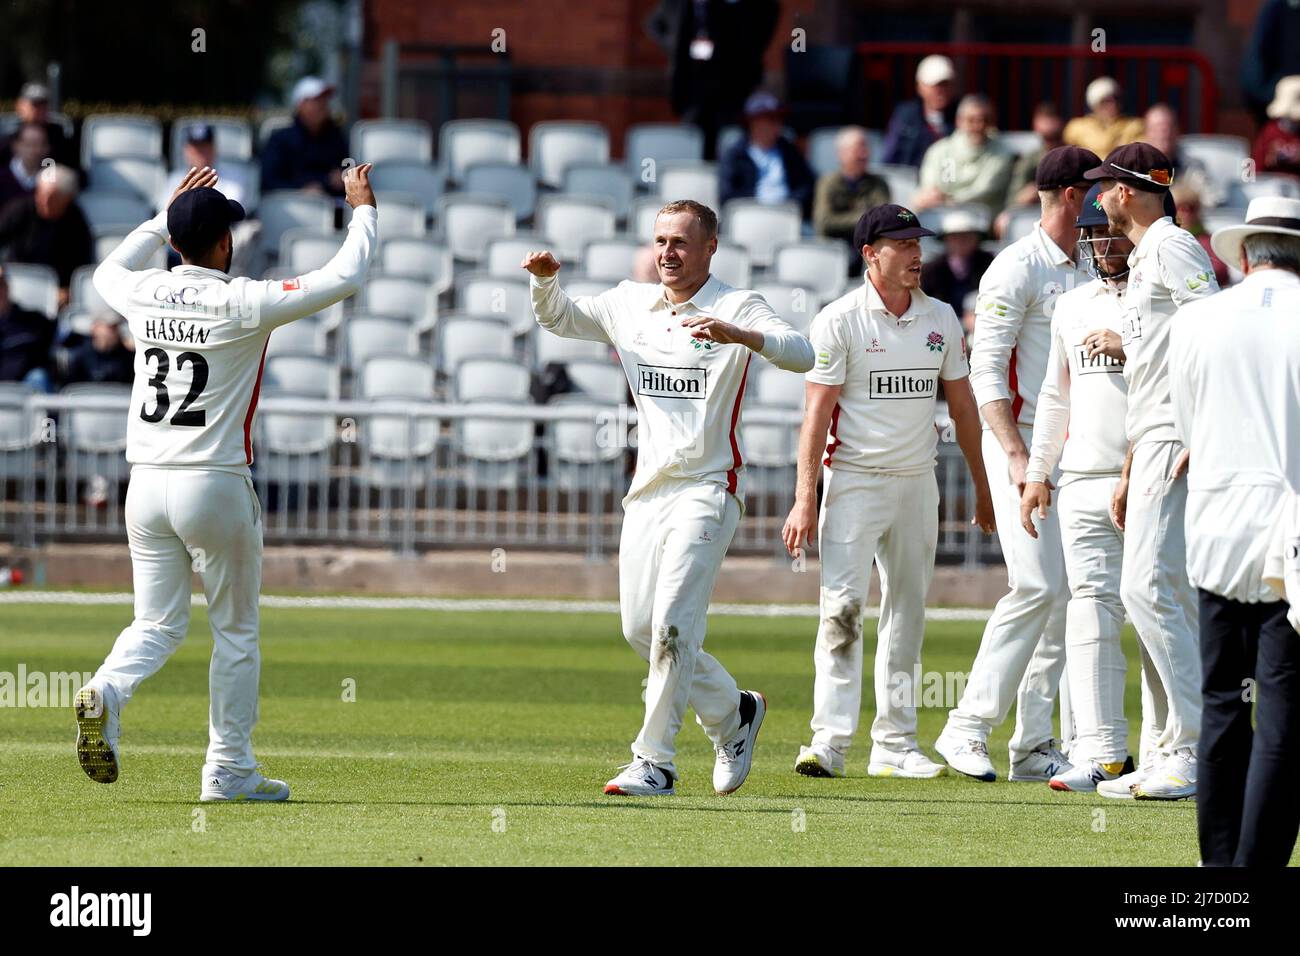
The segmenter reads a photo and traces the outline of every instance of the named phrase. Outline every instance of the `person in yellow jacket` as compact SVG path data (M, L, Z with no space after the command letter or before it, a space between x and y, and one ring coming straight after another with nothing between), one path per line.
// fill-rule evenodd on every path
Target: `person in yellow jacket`
M1085 148L1104 157L1117 147L1142 139L1144 124L1141 118L1121 115L1120 86L1112 77L1099 77L1091 82L1085 90L1085 100L1090 111L1087 115L1069 120L1063 134L1064 143Z

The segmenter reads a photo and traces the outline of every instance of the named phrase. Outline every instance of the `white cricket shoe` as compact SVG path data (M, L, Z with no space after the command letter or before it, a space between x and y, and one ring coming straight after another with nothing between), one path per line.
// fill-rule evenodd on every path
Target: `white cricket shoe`
M874 777L895 777L911 779L932 779L945 773L947 767L931 760L920 749L909 749L902 751L894 751L878 746L873 746L868 767L868 775Z
M92 781L109 785L118 779L120 764L118 745L120 733L120 708L116 693L108 684L102 687L88 684L78 691L74 699L74 709L78 729L76 745L78 760L83 770Z
M1197 761L1194 752L1184 749L1168 757L1132 789L1133 797L1138 800L1179 800L1194 799L1197 791Z
M723 744L715 747L715 765L713 775L713 784L717 794L726 795L734 792L742 786L750 772L755 742L767 709L765 697L757 691L742 691L739 707L741 724L735 735Z
M1055 739L1049 739L1022 758L1012 763L1011 770L1008 779L1012 782L1047 782L1054 776L1068 771L1072 766L1068 758L1061 752Z
M962 738L948 735L946 730L935 742L935 749L951 768L963 774L985 782L993 782L996 778L996 773L989 756L986 742L978 738Z
M1096 786L1096 793L1101 796L1113 799L1119 799L1130 800L1134 798L1133 789L1149 774L1158 771L1163 758L1158 754L1152 754L1133 771L1126 773L1115 779L1098 782Z
M606 784L603 792L608 795L639 796L673 795L675 779L671 773L657 766L645 758L635 758L632 762L620 768L620 773Z
M843 755L825 748L815 746L809 747L801 746L799 755L794 764L795 772L805 776L821 778L840 778L845 776L844 759Z
M240 776L218 765L205 764L203 769L200 802L284 801L289 799L291 789L285 782L265 777L257 768L246 776Z
M1072 766L1068 769L1051 777L1048 784L1051 789L1062 792L1092 793L1096 791L1101 783L1115 780L1127 773L1131 773L1135 769L1130 756L1126 761L1103 763L1091 760L1086 763Z

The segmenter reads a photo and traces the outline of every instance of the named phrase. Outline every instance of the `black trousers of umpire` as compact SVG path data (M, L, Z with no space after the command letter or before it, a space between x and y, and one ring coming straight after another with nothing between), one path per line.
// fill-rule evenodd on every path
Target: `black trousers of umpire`
M1199 753L1197 809L1199 845L1204 866L1286 866L1291 856L1300 823L1300 636L1289 622L1287 602L1246 604L1199 590L1199 615L1203 681L1203 711ZM1252 697L1256 724L1252 731Z

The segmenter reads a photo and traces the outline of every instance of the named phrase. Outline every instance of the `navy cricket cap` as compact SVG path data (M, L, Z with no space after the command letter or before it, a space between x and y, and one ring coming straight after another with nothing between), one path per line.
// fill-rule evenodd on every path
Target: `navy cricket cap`
M1049 191L1079 185L1085 181L1085 172L1101 163L1099 157L1092 151L1082 147L1067 145L1054 148L1046 153L1039 162L1035 175L1037 191Z
M200 187L183 192L167 209L167 226L172 239L177 245L197 251L206 248L216 241L230 225L243 220L246 215L242 205L227 198L217 190L209 187Z
M904 207L894 204L884 204L868 210L860 218L854 230L854 243L856 249L861 250L862 246L874 243L878 238L905 239L936 236L934 232L921 226L915 214Z
M1173 165L1161 150L1147 143L1135 142L1117 148L1111 151L1103 162L1085 174L1087 180L1115 179L1139 190L1150 192L1158 192L1169 189L1173 181Z

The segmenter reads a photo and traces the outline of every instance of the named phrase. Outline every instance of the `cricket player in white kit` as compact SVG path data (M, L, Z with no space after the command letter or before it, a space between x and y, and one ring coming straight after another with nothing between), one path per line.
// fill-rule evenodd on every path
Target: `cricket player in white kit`
M1016 727L1010 742L1011 781L1046 781L1070 766L1053 731L1053 712L1065 662L1064 639L1068 591L1058 520L1052 512L1041 522L1037 539L1025 535L1018 523L1037 399L1048 364L1053 306L1062 293L1089 280L1074 260L1077 235L1075 223L1088 189L1082 174L1098 162L1092 151L1067 145L1049 151L1040 162L1036 178L1043 214L1032 232L999 253L980 282L971 363L971 384L984 421L983 456L991 487L1000 543L1007 566L1010 592L999 601L988 622L964 692L934 746L954 770L986 782L997 778L986 747L989 735L1017 703Z
M672 795L677 777L675 739L689 704L715 748L714 789L722 795L738 789L747 777L767 702L759 692L741 690L718 661L702 649L708 603L719 568L742 513L744 462L738 427L747 374L755 353L783 369L803 373L813 366L812 345L776 315L759 294L729 287L708 272L717 241L717 216L704 205L686 199L667 204L656 218L654 245L660 284L626 282L598 296L569 299L555 278L561 264L548 252L529 253L522 266L530 272L534 312L541 327L554 334L609 343L616 348L633 392L637 415L637 466L625 500L619 563L622 621L625 638L650 665L645 695L645 721L632 749L633 761L605 785L607 795Z
M1196 598L1188 577L1184 518L1187 498L1186 453L1174 427L1168 368L1169 333L1181 306L1216 293L1218 288L1209 258L1197 240L1165 214L1164 201L1175 172L1163 152L1144 142L1117 148L1086 176L1101 183L1101 202L1110 221L1134 243L1124 301L1124 327L1120 345L1128 386L1127 433L1130 454L1113 503L1116 519L1126 532L1121 590L1125 608L1158 675L1168 702L1167 721L1156 746L1156 761L1099 788L1099 793L1121 795L1126 788L1136 799L1187 799L1196 795L1196 750L1201 724L1201 679Z
M288 799L289 786L259 773L250 738L258 717L259 637L262 531L259 502L250 477L252 429L268 339L277 327L314 313L358 291L376 245L376 208L366 165L349 169L344 176L347 201L355 210L340 252L324 268L287 281L256 281L227 275L233 250L230 225L243 219L244 210L215 190L216 175L211 169L190 170L166 210L134 230L94 273L95 290L128 321L137 349L125 456L132 466L125 512L133 572L135 619L119 636L98 673L76 696L78 760L91 780L110 784L118 778L120 715L142 681L158 671L185 638L189 621L192 572L201 574L214 642L210 672L210 741L199 794L202 801ZM183 262L170 271L144 267L169 237Z
M1053 790L1092 793L1100 782L1115 779L1134 768L1128 754L1124 698L1126 664L1121 645L1124 610L1121 594L1124 537L1111 518L1111 504L1127 452L1124 362L1103 352L1103 338L1118 340L1122 324L1122 300L1132 245L1120 231L1110 226L1099 199L1100 186L1092 186L1078 220L1080 254L1096 278L1058 297L1052 319L1052 339L1046 375L1039 395L1021 508L1021 523L1030 537L1038 537L1033 518L1044 520L1053 497L1050 476L1060 467L1057 504L1070 594L1066 617L1066 667L1075 738L1070 767L1048 780ZM1164 699L1158 679L1147 680L1149 660L1143 652L1143 739L1151 745L1165 721Z
M941 389L976 487L975 520L986 534L993 530L993 508L980 450L980 419L969 384L963 329L951 306L920 291L921 237L934 235L906 208L889 203L866 211L857 224L854 241L867 267L862 285L820 310L810 331L817 362L806 378L805 415L800 437L795 502L783 529L783 540L792 556L819 533L821 566L820 621L814 653L815 673L812 746L802 747L794 770L813 777L844 777L845 757L857 729L862 693L862 623L873 559L879 570L882 590L875 669L875 706L869 776L929 779L945 771L921 750L917 737L916 703L927 598L937 547L939 495L935 472L937 442L936 407ZM825 453L823 501L819 521L816 490L821 455Z

